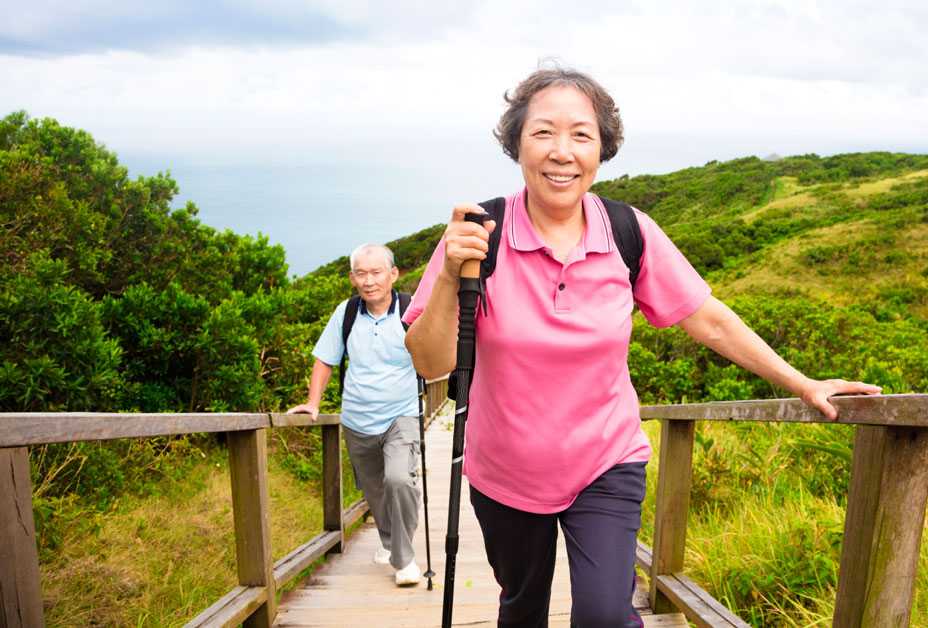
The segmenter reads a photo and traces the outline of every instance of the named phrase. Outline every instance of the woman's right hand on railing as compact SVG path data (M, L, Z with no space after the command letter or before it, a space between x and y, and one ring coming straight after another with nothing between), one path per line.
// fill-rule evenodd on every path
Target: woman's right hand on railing
M839 379L820 380L808 379L798 393L803 402L807 405L817 409L821 412L830 420L837 420L839 411L829 402L829 397L840 395L867 395L880 394L882 387L862 382L850 381Z
M311 418L311 421L315 422L318 419L319 411L318 407L307 403L298 405L287 410L286 414L309 414Z
M472 259L483 260L487 256L489 235L497 225L494 221L489 220L482 225L464 220L468 213L486 213L479 205L470 203L456 205L453 211L451 219L444 232L445 252L445 258L441 273L447 277L456 281L460 277L461 267L464 262Z

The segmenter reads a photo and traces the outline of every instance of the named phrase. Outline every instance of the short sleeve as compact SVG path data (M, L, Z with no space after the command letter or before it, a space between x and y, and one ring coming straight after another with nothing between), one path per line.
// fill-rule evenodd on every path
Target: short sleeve
M337 365L341 360L345 350L343 340L341 336L341 330L347 305L347 299L338 305L329 319L313 350L313 356L329 366Z
M644 242L639 274L634 291L636 304L648 321L656 327L666 327L676 324L699 309L711 293L711 289L660 227L646 214L635 209Z
M437 278L443 266L445 255L445 240L443 236L434 250L420 281L412 300L403 317L403 322L410 325L420 316L429 300L433 288Z

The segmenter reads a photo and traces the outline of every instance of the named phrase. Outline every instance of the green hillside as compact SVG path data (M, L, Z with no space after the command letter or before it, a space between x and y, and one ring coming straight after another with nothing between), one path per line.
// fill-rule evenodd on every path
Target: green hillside
M912 314L928 316L928 259L925 254L928 219L928 156L871 153L837 156L823 159L812 156L793 157L771 162L750 158L689 169L661 177L639 177L598 183L597 192L638 205L656 219L722 296L793 290L840 305L905 302Z
M877 152L822 157L806 155L768 161L753 157L709 164L664 175L646 175L596 183L594 192L632 204L653 216L723 300L729 303L778 350L811 376L863 379L883 385L887 393L928 390L928 367L925 350L928 327L928 156ZM784 394L703 349L696 348L678 330L656 331L638 320L632 350L638 359L630 364L641 398L647 402L765 397ZM391 243L404 274L400 285L413 290L442 228L437 226ZM348 268L346 259L313 272L317 276Z
M664 175L645 175L598 182L593 192L635 205L656 220L723 299L742 294L799 293L837 305L859 304L873 308L896 308L902 316L928 317L928 155L897 154L876 152L821 157L806 155L768 161L753 157L708 164ZM407 272L400 281L412 288L442 231L441 224L390 243L401 269ZM347 271L347 256L315 270L312 276Z

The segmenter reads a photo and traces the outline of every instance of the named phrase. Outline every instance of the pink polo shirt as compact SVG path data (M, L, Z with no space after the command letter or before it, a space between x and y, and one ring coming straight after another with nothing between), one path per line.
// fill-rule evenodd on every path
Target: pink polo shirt
M630 380L627 361L632 323L633 300L628 271L613 240L608 216L600 200L590 193L583 198L586 232L563 264L555 259L533 227L525 208L525 190L509 198L495 271L486 282L487 314L477 309L477 357L470 397L463 470L472 486L494 500L524 511L553 514L569 507L580 492L614 464L648 460L652 449L641 427L637 395ZM646 214L636 211L644 243L634 301L651 324L660 327L673 325L696 311L710 294L710 289L666 235ZM436 248L403 320L412 323L423 311L444 260L444 240Z

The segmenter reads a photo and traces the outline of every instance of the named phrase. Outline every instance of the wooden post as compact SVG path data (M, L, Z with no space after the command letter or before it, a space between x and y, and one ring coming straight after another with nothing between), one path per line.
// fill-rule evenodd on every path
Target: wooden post
M267 600L242 624L247 628L271 628L276 614L276 595L268 516L268 502L266 429L227 432L229 449L238 577L240 585L267 587Z
M684 564L686 530L692 479L692 460L695 429L695 421L681 420L662 420L658 482L655 513L655 534L653 547L649 594L651 606L655 613L677 612L677 610L667 597L657 590L657 576L681 572Z
M341 436L340 425L323 425L322 429L323 465L323 495L324 517L324 530L339 531L342 540L326 553L341 553L344 539L344 530L342 516L342 479L340 442Z
M862 425L857 428L838 586L833 625L839 628L882 626L908 626L910 618L928 490L928 428L867 426Z
M28 452L26 447L0 448L0 628L27 628L44 626L44 616L32 503L32 493Z

